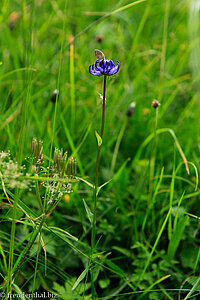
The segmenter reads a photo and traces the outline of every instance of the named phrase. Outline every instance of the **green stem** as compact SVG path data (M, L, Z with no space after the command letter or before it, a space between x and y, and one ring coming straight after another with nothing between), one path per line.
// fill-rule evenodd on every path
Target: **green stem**
M51 205L51 202L47 208L47 209L42 218L37 230L34 232L33 237L25 251L21 259L20 259L18 264L13 274L13 278L15 277L18 271L25 259L27 255L29 250L30 250L34 243L39 233L41 232L42 228L43 225L49 215L50 214L51 214L58 204L60 202L61 198L54 204L53 202ZM39 243L40 245L40 242Z
M42 218L42 219L37 230L35 232L32 239L23 256L19 262L19 263L15 270L13 274L13 278L15 277L20 267L24 261L28 253L28 252L32 246L36 239L38 235L42 228L43 224L45 221L47 217L46 213Z
M152 184L155 171L155 166L157 151L157 137L158 119L158 115L159 107L157 107L156 110L155 122L154 137L154 143L153 148L154 146L152 161L152 172L150 174L150 202L149 204L151 209L152 206L152 218L153 230L155 231L156 226L155 221L155 213L154 202L152 198Z
M127 124L127 117L124 122L122 127L121 128L120 132L118 136L114 150L113 155L111 166L111 171L110 169L111 176L113 175L115 167L117 157L121 141L123 137Z
M151 151L152 154L150 158L149 165L149 191L148 206L147 210L142 226L142 232L144 232L147 220L149 216L150 211L152 211L152 222L154 230L155 232L155 216L154 207L152 201L152 188L153 190L152 181L154 176L155 168L156 155L157 147L157 136L158 118L158 107L154 110L156 110L155 121L155 126L154 126L152 150Z
M32 296L33 298L33 294L35 289L36 279L37 271L39 256L40 247L41 241L41 235L40 233L38 244L38 249L36 258L36 262L34 276L32 290Z
M96 217L97 199L98 184L99 170L99 165L100 153L101 145L98 145L96 161L95 178L94 198L93 219L92 225L91 244L91 259L93 262L93 258L92 258L94 250L95 245L96 227ZM106 75L104 76L103 89L103 95L102 114L101 131L100 135L102 139L103 136L105 120L105 108L106 96L105 98L106 92ZM92 285L92 299L95 299L95 292L94 285ZM91 269L91 278L93 278L92 266Z

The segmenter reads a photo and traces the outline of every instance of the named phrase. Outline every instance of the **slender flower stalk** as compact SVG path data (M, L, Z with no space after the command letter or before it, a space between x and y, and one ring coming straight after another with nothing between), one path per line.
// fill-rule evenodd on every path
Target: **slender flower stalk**
M95 247L96 231L97 200L98 188L99 167L100 153L105 122L105 115L106 93L106 84L107 76L111 76L115 74L119 71L120 65L120 64L119 60L117 65L114 64L112 60L105 59L105 57L103 53L99 50L95 50L95 54L97 59L95 63L95 64L89 66L89 70L90 74L97 76L99 76L103 75L103 97L102 110L101 131L100 133L101 143L98 142L95 173L95 182L93 198L94 197L93 213L93 217L91 233L91 255L89 264L91 265L91 277L92 295L92 299L96 299L96 294L93 277L93 262L94 264L93 256Z
M149 189L148 206L147 210L142 226L142 233L145 229L146 223L149 215L151 211L152 217L152 229L155 230L155 219L154 202L154 198L152 195L153 188L152 179L154 178L155 168L156 157L157 147L157 137L158 117L158 109L161 104L155 98L152 102L152 106L155 110L155 118L154 133L154 137L152 145L151 156L150 160L149 161Z
M97 197L98 187L99 167L99 162L100 156L101 144L98 144L96 161L95 176L95 184L93 197L94 197L93 217L91 235L91 256L90 260L91 266L91 274L92 294L92 299L96 299L96 293L94 285L93 276L93 255L95 246L96 230L96 221ZM104 75L103 88L103 97L102 112L101 131L100 136L102 140L104 130L105 118L105 108L106 96L105 98L106 90L106 79L107 79L106 75Z
M97 198L98 185L99 169L99 163L101 146L102 145L98 145L97 152L96 162L95 177L95 183L94 196L94 200L93 217L92 236L92 255L93 253L95 241L96 229L96 216ZM106 92L106 79L107 79L106 75L104 75L103 88L103 95L102 114L101 131L100 136L102 140L104 130L105 118L105 108L106 96L105 98Z
M157 136L158 120L159 106L161 105L159 101L155 99L152 102L152 106L155 110L155 117L154 136L154 140L152 145L153 149L152 154L152 158L150 162L150 171L149 194L149 199L150 207L152 211L152 219L153 229L154 231L156 227L155 222L155 211L154 202L152 198L152 179L154 176L155 171L155 167L157 151L157 142L158 144Z

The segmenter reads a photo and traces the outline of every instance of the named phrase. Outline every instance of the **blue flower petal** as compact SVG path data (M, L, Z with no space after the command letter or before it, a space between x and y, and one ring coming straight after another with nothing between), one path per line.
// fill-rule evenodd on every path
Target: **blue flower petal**
M115 66L112 60L110 60L110 61L107 68L107 73L109 73L112 68L115 67Z
M103 72L103 68L102 68L97 64L99 63L97 59L95 63L95 68L96 70L101 72L102 74Z
M95 64L90 65L89 68L89 72L93 75L97 76L106 75L111 76L115 74L119 71L120 66L120 62L117 60L118 63L117 66L114 64L112 60L104 59L100 60L96 60Z
M95 69L94 70L94 65L90 65L89 68L89 70L90 74L98 76L102 75L101 72Z
M113 68L109 71L108 75L111 76L117 73L120 67L120 63L117 59L118 65Z

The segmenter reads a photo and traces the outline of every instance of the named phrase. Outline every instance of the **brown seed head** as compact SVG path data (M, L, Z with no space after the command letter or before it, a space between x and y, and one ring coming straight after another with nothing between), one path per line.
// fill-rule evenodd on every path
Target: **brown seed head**
M133 114L135 109L136 103L134 102L132 102L129 107L127 111L126 112L127 117L131 117Z
M67 39L68 43L73 43L74 41L74 36L72 35L68 35Z
M97 42L101 43L104 39L103 35L98 35L96 38Z
M156 109L157 108L160 106L159 100L158 102L155 98L152 102L152 107Z
M59 100L59 90L55 89L52 94L50 98L50 101L54 103L56 103L56 98L58 102Z
M8 19L8 23L10 30L11 30L15 29L16 26L19 18L19 14L18 13L14 11L14 12L11 13Z

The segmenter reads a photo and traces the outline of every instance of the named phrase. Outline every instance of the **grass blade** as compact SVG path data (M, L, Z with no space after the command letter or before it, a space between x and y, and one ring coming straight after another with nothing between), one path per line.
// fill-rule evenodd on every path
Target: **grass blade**
M190 299L190 297L194 292L198 290L199 292L199 285L198 287L200 280L200 279L199 277L193 287L184 299L185 300Z
M90 222L92 225L93 219L93 214L87 204L83 198L83 201L87 215Z
M77 279L74 285L73 284L72 290L75 290L76 288L83 279L84 279L88 272L89 268L89 265L80 275Z
M170 242L168 248L168 256L169 260L172 260L174 257L177 249L180 243L183 232L189 220L189 217L187 216L182 216L180 220L177 225L175 230L171 237Z
M144 268L138 280L136 288L136 290L138 286L143 279L145 274L145 272L148 267L151 260L153 254L159 241L166 224L171 213L171 209L170 208L165 219L159 232L155 242L153 246L152 250L148 258Z

